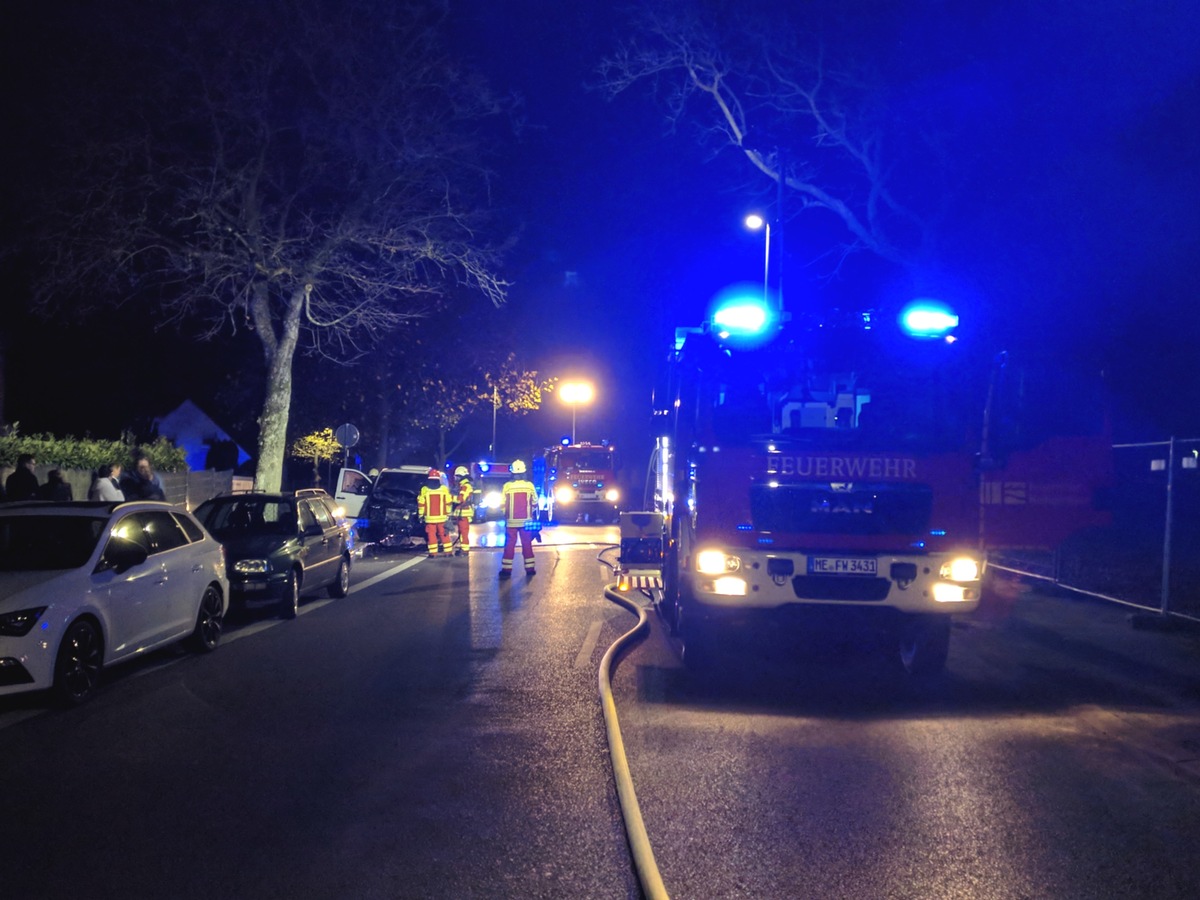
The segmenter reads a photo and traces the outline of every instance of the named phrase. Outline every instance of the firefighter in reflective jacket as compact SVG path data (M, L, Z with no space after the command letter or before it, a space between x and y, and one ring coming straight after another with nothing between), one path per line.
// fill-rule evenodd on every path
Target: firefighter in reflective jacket
M454 471L456 479L456 489L453 513L457 521L459 544L454 555L460 555L466 553L469 547L469 527L474 516L474 488L469 479L468 469L464 466L457 466Z
M449 489L442 483L441 474L437 469L430 469L427 482L417 497L418 513L424 522L427 539L428 556L433 557L441 553L448 553L450 549L450 541L447 536L446 525L450 513L451 497Z
M522 460L511 463L510 472L514 477L504 485L503 492L506 526L506 540L502 558L500 578L510 577L512 573L516 544L520 540L526 576L533 576L535 572L531 531L525 529L526 521L536 521L537 499L535 486L523 476L527 468Z

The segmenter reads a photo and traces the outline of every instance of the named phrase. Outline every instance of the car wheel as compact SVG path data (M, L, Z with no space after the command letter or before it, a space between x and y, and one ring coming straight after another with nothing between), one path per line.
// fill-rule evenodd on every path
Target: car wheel
M904 673L914 676L938 674L944 670L947 661L950 637L950 621L947 615L927 618L913 617L898 628L895 650L897 662Z
M280 617L286 619L293 619L297 617L300 603L300 577L294 569L290 571L280 599Z
M90 698L97 688L103 663L103 643L97 626L87 619L80 619L70 625L65 634L56 659L54 670L53 689L58 698L68 706L78 706Z
M344 598L349 593L350 577L350 564L349 559L343 556L339 562L339 566L334 582L329 585L328 589L328 593L331 598Z
M224 606L221 595L215 586L209 585L206 589L201 601L194 631L190 638L190 648L197 652L212 652L218 645L223 628Z

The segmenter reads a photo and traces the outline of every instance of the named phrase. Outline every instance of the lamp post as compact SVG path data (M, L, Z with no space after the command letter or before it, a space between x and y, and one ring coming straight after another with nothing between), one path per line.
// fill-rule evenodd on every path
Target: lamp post
M770 307L769 287L771 230L770 223L759 214L748 214L743 221L747 228L754 230L765 229L764 269L763 292L764 305Z
M562 401L570 405L572 412L572 421L571 444L576 443L576 410L579 405L590 403L594 398L594 388L589 382L564 382L559 389L559 394Z
M496 442L497 415L500 404L498 390L498 386L493 385L493 394L492 439L489 449L489 457L493 462L496 458L495 454Z

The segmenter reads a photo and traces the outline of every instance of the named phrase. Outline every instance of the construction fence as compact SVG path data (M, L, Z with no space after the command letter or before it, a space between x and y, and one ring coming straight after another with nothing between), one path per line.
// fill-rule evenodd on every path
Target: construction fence
M1053 582L1062 586L1160 615L1200 622L1200 438L1180 439L1174 437L1167 441L1114 444L1115 482L1110 499L1113 525L1077 534L1054 553L1013 552L993 555L991 561L1003 568Z

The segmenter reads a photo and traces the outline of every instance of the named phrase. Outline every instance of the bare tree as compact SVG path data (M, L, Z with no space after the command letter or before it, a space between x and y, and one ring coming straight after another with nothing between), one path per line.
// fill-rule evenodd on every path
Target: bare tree
M665 105L673 128L688 120L699 128L702 143L718 152L733 148L755 169L797 202L793 208L828 210L844 224L848 236L839 249L839 258L862 249L894 263L910 263L926 239L927 229L919 216L893 194L883 122L864 82L835 75L826 64L815 38L776 4L769 24L756 23L742 4L704 4L712 15L702 16L696 3L651 3L632 13L633 34L599 65L599 87L613 96L645 83Z
M488 173L479 159L480 129L505 107L449 58L439 43L443 4L355 0L343 3L267 1L256 3L216 2L175 9L151 30L132 31L142 40L107 49L129 55L121 78L141 83L137 104L104 103L108 124L78 141L71 175L40 230L43 264L36 300L45 309L130 303L210 341L248 328L259 341L266 373L259 427L256 485L277 490L281 483L297 351L350 362L405 319L428 315L461 285L500 305L507 286L495 273L500 249L483 238Z

